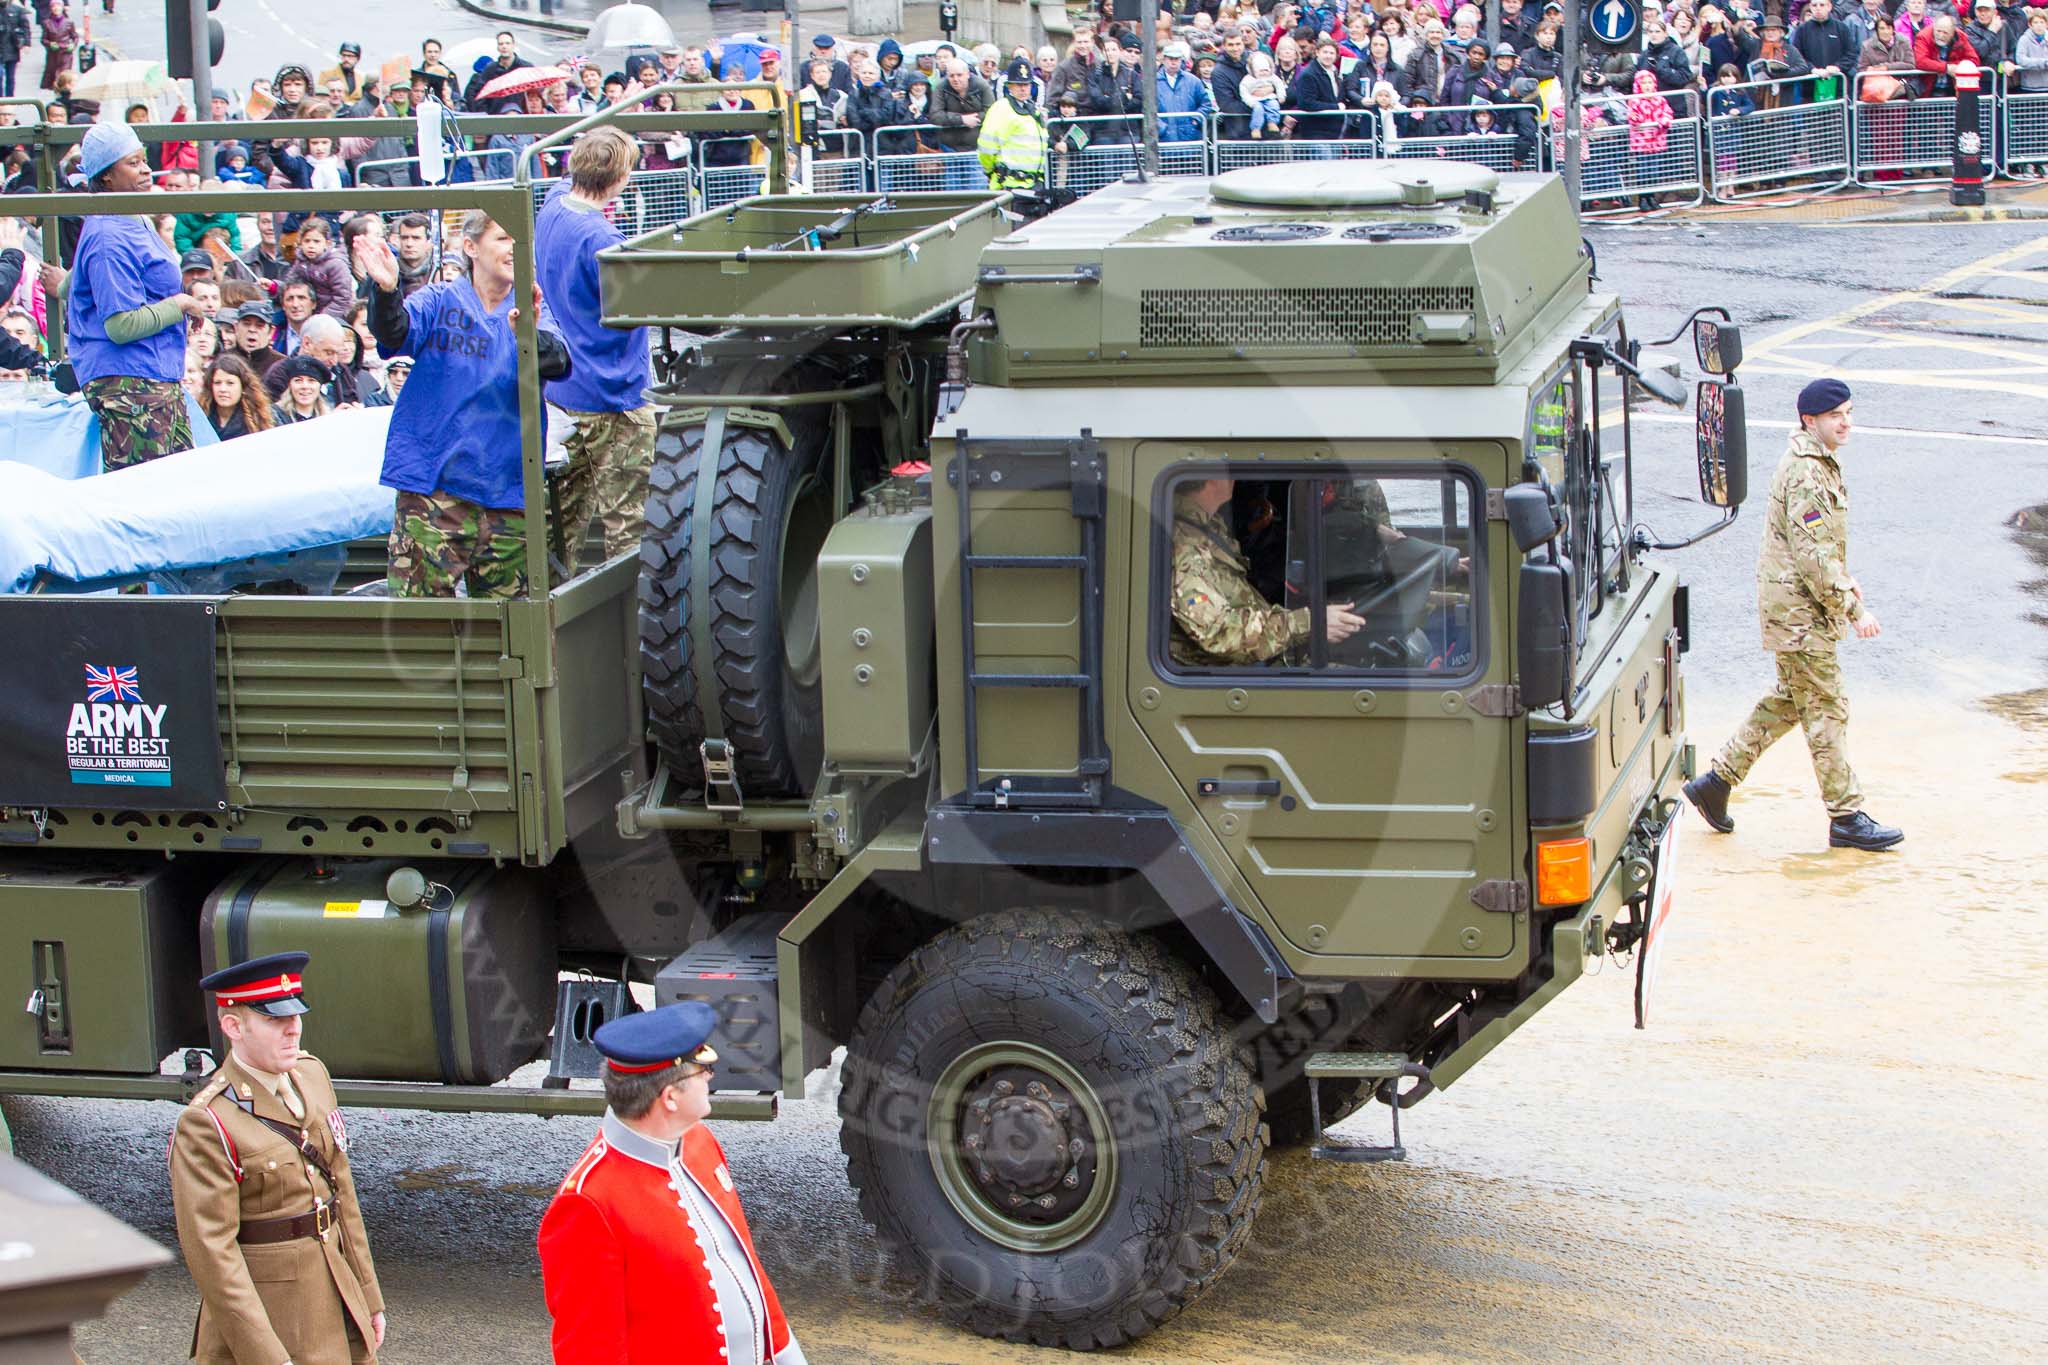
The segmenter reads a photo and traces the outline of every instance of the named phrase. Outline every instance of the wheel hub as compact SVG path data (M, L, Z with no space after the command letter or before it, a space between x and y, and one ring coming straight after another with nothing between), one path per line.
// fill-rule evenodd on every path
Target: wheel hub
M1089 1142L1069 1125L1076 1117L1072 1098L1057 1082L1024 1068L1005 1068L986 1077L970 1091L961 1122L961 1146L977 1185L999 1205L1030 1221L1058 1221L1085 1200L1094 1175ZM1076 1125L1084 1134L1087 1126L1084 1119Z
M997 1241L1026 1250L1050 1250L1083 1237L1100 1217L1115 1180L1115 1151L1102 1145L1107 1123L1093 1094L1077 1094L1078 1079L1060 1074L1068 1068L1036 1049L1008 1043L956 1061L936 1098L945 1132L934 1165L962 1213Z

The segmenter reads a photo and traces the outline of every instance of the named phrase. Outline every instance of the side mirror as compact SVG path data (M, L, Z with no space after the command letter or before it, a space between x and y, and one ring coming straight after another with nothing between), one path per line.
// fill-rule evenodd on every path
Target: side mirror
M1571 657L1570 634L1572 619L1569 563L1560 558L1557 562L1530 560L1520 566L1517 603L1516 642L1517 672L1523 706L1534 710L1561 701L1569 694Z
M1697 387L1696 448L1701 500L1720 509L1738 508L1747 496L1746 404L1743 390L1737 385L1715 380L1701 380Z
M1554 539L1562 528L1556 516L1551 497L1545 486L1539 483L1521 483L1505 489L1502 494L1509 531L1519 551L1526 553Z
M1631 375L1633 381L1660 401L1675 407L1682 407L1687 399L1682 380L1659 369L1646 367Z
M1738 368L1744 357L1740 328L1734 324L1712 320L1702 317L1694 320L1694 337L1697 361L1700 369L1709 373L1731 374Z

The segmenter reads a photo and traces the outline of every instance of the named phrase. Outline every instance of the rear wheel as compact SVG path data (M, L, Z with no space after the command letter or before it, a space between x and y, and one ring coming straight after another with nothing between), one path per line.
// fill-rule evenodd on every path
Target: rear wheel
M950 930L914 952L887 977L863 1011L845 1061L841 1095L842 1143L864 1215L950 1320L984 1335L1080 1349L1121 1345L1158 1327L1203 1293L1240 1251L1258 1208L1266 1166L1259 1096L1247 1057L1206 985L1153 941L1045 911L994 914Z
M729 425L717 453L706 582L695 585L694 514L706 429L700 424L660 432L650 481L640 587L640 631L644 693L649 731L673 771L690 781L701 775L700 743L706 737L693 613L707 610L710 663L722 734L732 749L739 786L749 797L803 794L814 785L822 759L822 705L819 687L816 559L832 524L831 490L821 460L822 422L790 420L795 449L775 431Z

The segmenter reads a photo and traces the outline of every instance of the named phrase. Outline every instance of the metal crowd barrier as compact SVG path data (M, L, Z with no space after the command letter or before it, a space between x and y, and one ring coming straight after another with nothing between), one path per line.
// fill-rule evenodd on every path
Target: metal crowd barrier
M1087 194L1135 173L1139 168L1141 120L1133 117L1091 116L1068 120L1054 119L1049 122L1051 184ZM1159 172L1164 177L1202 176L1209 173L1211 153L1209 121L1202 113L1160 113ZM1077 152L1063 147L1066 131L1077 128L1087 135L1087 145ZM1170 139L1166 130L1191 127L1197 133L1194 138Z
M1395 159L1436 158L1474 162L1500 172L1545 169L1544 139L1540 131L1541 111L1530 105L1488 105L1493 128L1484 134L1470 130L1474 106L1419 106L1405 108L1395 115L1396 134L1390 141L1376 109L1363 115L1364 127L1380 148L1378 155ZM1440 131L1410 135L1398 131L1402 126L1412 126L1417 117ZM1527 137L1518 136L1517 126L1526 120Z
M1708 193L1719 202L1731 202L1785 189L1785 182L1799 180L1801 188L1824 192L1849 185L1852 175L1849 101L1840 98L1820 103L1789 103L1791 87L1813 85L1812 78L1747 82L1733 87L1714 86L1706 93ZM1756 107L1747 113L1715 113L1725 90L1747 97Z
M1854 183L1865 186L1946 181L1950 178L1956 143L1956 99L1952 96L1919 96L1873 104L1858 99L1853 103L1852 120ZM2006 102L1995 95L1999 83L1994 75L1978 99L1980 134L1988 180L2001 166L1997 149L1998 108ZM1885 73L1869 72L1858 74L1858 92L1865 78Z
M804 148L805 182L814 193L827 194L857 193L869 189L867 145L864 135L858 129L838 129L817 134L816 145Z
M1329 139L1264 138L1255 140L1221 139L1214 143L1215 171L1219 174L1242 167L1306 160L1370 160L1379 158L1379 147L1376 138Z
M756 138L747 136L732 138L702 138L696 142L697 180L701 209L708 210L760 193L767 177L766 150ZM708 159L715 155L722 157L743 155L748 159L736 164L714 164Z
M693 153L686 139L682 162L665 166L639 169L630 174L627 188L612 209L619 229L628 235L680 222L702 208ZM496 150L487 152L470 151L450 154L444 159L452 166L460 161L474 170L473 183L502 184L483 173L508 154ZM418 170L418 157L360 162L357 171L359 180L364 170L394 170L410 173ZM550 177L530 182L537 212L560 177ZM412 183L409 175L399 182L403 185ZM386 213L387 222L400 215Z
M875 131L874 188L878 193L905 192L934 192L987 189L988 182L977 151L940 150L932 137L943 130L931 125L893 125Z
M1599 201L1634 200L1649 196L1690 195L1682 204L1689 206L1704 202L1707 187L1702 173L1704 133L1698 92L1689 90L1598 99L1581 106L1600 109L1603 121L1597 126L1583 125L1580 200L1587 212ZM1632 100L1659 99L1675 105L1673 121L1661 127L1661 146L1637 150L1635 133L1626 117Z
M2000 100L2002 130L1999 169L2010 176L2020 167L2037 165L2048 166L2048 90L2032 92L2022 90L2006 94Z

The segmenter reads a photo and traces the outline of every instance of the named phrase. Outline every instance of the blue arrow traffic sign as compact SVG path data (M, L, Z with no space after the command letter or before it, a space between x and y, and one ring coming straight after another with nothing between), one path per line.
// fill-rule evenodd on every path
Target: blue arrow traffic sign
M1636 0L1592 0L1590 24L1594 36L1604 43L1614 45L1626 43L1636 36L1639 25L1639 11Z

